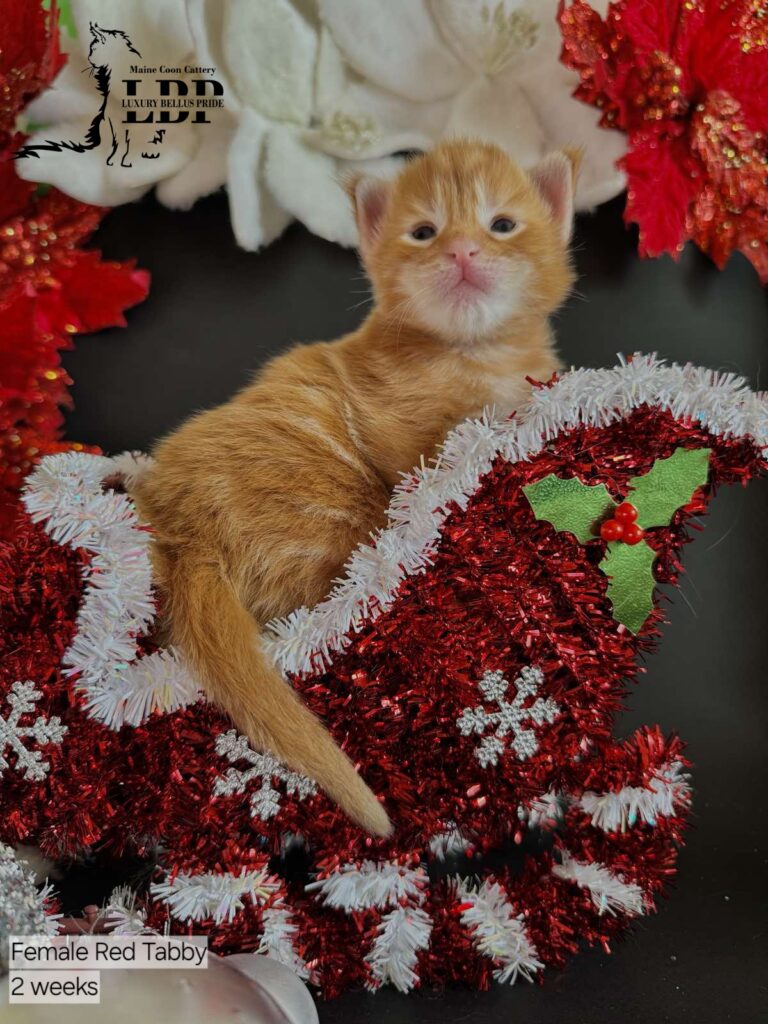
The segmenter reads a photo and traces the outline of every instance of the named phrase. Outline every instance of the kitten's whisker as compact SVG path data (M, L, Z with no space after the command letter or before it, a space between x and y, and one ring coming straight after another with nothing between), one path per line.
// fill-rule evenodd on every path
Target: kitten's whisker
M387 317L387 323L390 324L396 321L396 334L395 343L397 348L399 344L403 326L407 317L410 313L415 302L422 294L432 289L433 285L429 282L416 291L413 295L408 296L395 306Z

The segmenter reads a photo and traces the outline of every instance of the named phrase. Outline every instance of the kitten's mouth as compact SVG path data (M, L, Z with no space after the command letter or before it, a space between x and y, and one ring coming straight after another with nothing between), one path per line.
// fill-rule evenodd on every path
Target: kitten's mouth
M446 291L451 296L469 299L487 293L489 289L489 282L486 276L473 268L462 268L447 284Z

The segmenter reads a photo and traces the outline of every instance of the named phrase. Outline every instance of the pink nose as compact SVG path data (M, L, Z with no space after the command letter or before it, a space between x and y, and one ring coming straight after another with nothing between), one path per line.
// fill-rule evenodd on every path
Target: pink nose
M465 264L479 253L479 243L471 239L460 238L452 241L448 246L446 250L446 254L448 258L454 260L460 264Z

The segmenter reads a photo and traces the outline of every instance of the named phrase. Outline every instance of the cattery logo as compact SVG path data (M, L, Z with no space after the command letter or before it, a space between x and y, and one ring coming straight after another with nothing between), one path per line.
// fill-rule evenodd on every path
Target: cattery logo
M132 168L134 160L155 160L160 157L167 134L182 124L199 126L210 125L215 112L223 109L223 85L213 77L216 69L183 64L141 65L142 55L126 32L118 29L106 29L90 21L90 43L88 51L88 65L83 69L94 79L97 108L87 128L79 139L41 141L23 145L15 153L16 159L38 157L46 153L100 154L108 167Z

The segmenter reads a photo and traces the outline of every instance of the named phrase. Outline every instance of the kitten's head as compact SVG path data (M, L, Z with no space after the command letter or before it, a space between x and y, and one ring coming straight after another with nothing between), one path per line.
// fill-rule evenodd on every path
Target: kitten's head
M567 249L572 226L575 155L556 152L526 173L501 149L488 143L460 140L447 142L409 162L392 182L362 176L348 183L359 229L361 254L374 288L378 311L396 323L412 324L453 344L468 345L503 338L508 327L532 315L546 316L563 301L574 279Z

